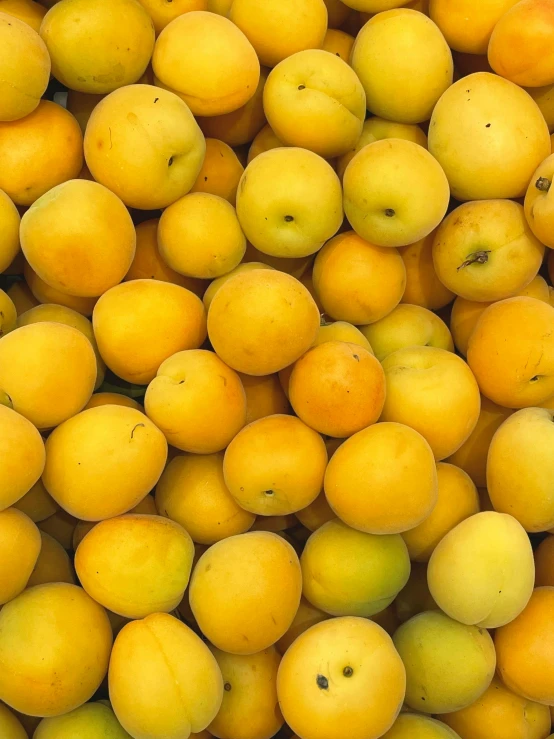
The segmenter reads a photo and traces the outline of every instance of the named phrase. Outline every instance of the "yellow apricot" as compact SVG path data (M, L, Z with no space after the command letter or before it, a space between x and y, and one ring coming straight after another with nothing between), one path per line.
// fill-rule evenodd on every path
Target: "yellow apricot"
M399 622L403 623L419 613L430 610L435 610L437 606L429 590L427 579L427 563L422 563L412 562L411 567L410 576L407 583L397 596L393 603L395 614Z
M554 158L551 154L539 166L532 176L525 197L524 205L526 219L534 235L544 244L550 248L554 248L554 240L551 234L551 229L553 221L552 195L548 195L554 172Z
M46 13L46 8L33 0L5 0L0 4L1 12L14 17L26 23L38 33L43 18Z
M429 13L431 18L438 26L452 49L472 55L486 55L491 34L497 22L517 0L494 0L481 5L473 0L430 0L429 7Z
M72 546L73 535L77 524L77 519L58 506L58 510L52 515L38 524L38 528L48 534L61 544L64 549L71 550Z
M179 16L188 12L208 9L208 0L174 0L170 3L165 0L138 0L152 18L157 35L172 21Z
M389 731L383 735L383 739L460 739L462 738L446 724L426 716L409 713L401 713Z
M317 608L310 603L302 596L297 613L291 625L285 635L279 639L275 646L280 654L283 655L295 640L305 631L314 625L330 618L329 614Z
M49 494L46 490L41 479L38 479L25 495L13 504L13 506L27 515L33 522L37 523L45 520L56 513L59 509L58 505Z
M313 263L314 258L313 254L307 255L303 257L286 257L270 255L258 250L249 242L247 242L246 252L243 258L243 264L254 262L262 263L268 266L291 275L300 280Z
M92 315L93 309L97 299L96 297L80 297L67 294L60 291L44 282L32 269L26 260L23 269L26 284L32 297L36 299L34 303L22 307L18 312L20 315L37 305L37 301L41 304L52 304L68 308L87 317Z
M0 272L4 272L10 265L19 252L19 234L20 216L18 211L13 202L5 192L0 189Z
M267 123L258 133L254 139L249 149L247 160L248 165L257 156L271 149L283 147L284 145L282 141L280 141L274 132Z
M14 329L15 329L17 322L17 312L13 302L7 293L0 289L0 338Z
M399 253L404 262L406 269L406 285L401 302L420 306L432 310L440 309L452 301L455 296L438 278L433 262L432 248L436 230L432 232L422 239L404 247L399 247Z
M265 376L252 376L239 373L246 397L246 423L248 424L261 418L277 414L286 414L290 412L290 407L286 396L281 385L277 374L272 374Z
M320 325L317 337L313 345L314 347L330 341L339 341L359 345L374 355L373 350L368 340L358 328L350 323L343 321L335 321Z
M237 274L258 269L274 269L270 265L259 262L242 262L237 267L226 274L213 280L209 285L202 298L207 312L208 311L214 296L220 287Z
M322 49L337 56L345 62L349 63L352 48L355 40L353 36L343 31L329 27L327 31L323 42Z
M36 564L41 550L41 537L38 528L25 514L18 510L10 508L0 512L0 540L1 544L0 561L0 605L12 600L24 590Z
M312 503L295 514L297 518L304 527L310 531L315 531L324 524L337 517L331 508L323 491L322 491Z
M142 406L135 400L125 395L119 393L105 392L100 392L92 394L91 398L83 410L105 405L116 405L129 407L141 411L143 410Z
M206 138L206 151L204 161L190 192L206 192L226 199L234 206L236 202L236 195L239 182L243 172L244 168L235 153L228 144L223 141L213 138Z
M14 713L7 708L4 704L0 704L0 731L3 739L28 739L28 735L25 729Z
M131 739L129 734L122 728L109 704L98 701L85 704L74 710L61 716L46 718L41 721L34 734L34 739L70 739L77 736L81 739L93 739L100 736L110 739Z
M167 443L163 435L142 412L135 409L112 405L106 405L84 411L59 426L47 439L47 458L43 478L46 489L65 510L82 520L96 521L122 514L130 510L154 487L164 468L167 456ZM117 496L112 495L117 489Z
M71 562L67 553L61 544L46 532L40 531L41 545L40 552L30 577L27 582L27 588L52 582L58 582L75 583L75 579Z

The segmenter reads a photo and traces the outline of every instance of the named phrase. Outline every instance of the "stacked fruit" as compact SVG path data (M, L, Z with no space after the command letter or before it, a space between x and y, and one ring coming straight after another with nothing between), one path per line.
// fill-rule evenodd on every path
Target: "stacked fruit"
M554 700L554 169L550 133L554 128L554 0L40 0L0 0L0 512L0 739L271 739L547 739Z

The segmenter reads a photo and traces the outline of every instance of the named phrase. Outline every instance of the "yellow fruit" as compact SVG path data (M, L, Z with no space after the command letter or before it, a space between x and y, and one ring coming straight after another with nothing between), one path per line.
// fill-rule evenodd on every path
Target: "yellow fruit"
M55 513L38 524L39 529L47 533L58 542L67 550L71 550L73 537L77 524L77 519L62 509L58 509Z
M20 315L32 308L37 306L38 303L47 304L52 304L68 308L87 317L91 316L97 297L83 297L73 296L62 292L52 287L45 282L34 272L25 260L23 271L27 287L35 301L28 305L23 305L18 312Z
M13 504L13 506L24 513L36 523L43 521L53 515L59 510L59 506L47 492L41 479L38 479L25 495Z
M142 406L137 402L128 396L117 393L105 392L98 393L94 393L89 401L83 410L87 410L87 409L105 405L116 405L129 407L141 411L143 410Z
M409 713L401 713L389 731L383 737L383 739L462 739L450 727L443 723L428 717L421 715Z
M554 174L554 156L550 155L539 166L532 176L525 197L525 216L534 235L544 244L550 248L554 248L554 239L551 234L552 225L554 221L553 196L549 192Z
M224 198L234 206L236 201L236 195L239 182L243 172L244 168L235 153L227 143L214 138L206 138L206 151L204 161L190 192L204 192Z
M208 9L208 0L174 0L170 3L165 0L138 0L152 18L156 34L159 34L169 23L182 14L193 11L200 11Z
M72 564L67 553L61 544L46 532L40 531L41 545L40 552L30 577L27 582L27 588L48 583L56 583L63 582L74 584L75 580Z
M452 301L455 296L440 280L437 276L433 262L432 249L436 231L433 231L424 238L409 245L399 248L400 255L404 262L406 270L406 285L401 302L420 306L432 310L440 309Z
M162 434L143 413L135 409L112 405L107 405L83 411L58 427L47 439L47 457L43 480L46 488L55 500L68 512L82 520L97 521L125 513L135 506L154 486L162 473L167 457L167 444ZM117 489L117 497L112 493Z
M26 23L38 33L43 18L46 13L46 8L33 0L5 0L0 4L1 12L14 17Z
M0 704L0 730L1 734L4 739L28 739L28 735L22 724L18 719L4 704Z
M36 564L41 550L41 537L38 528L25 514L18 510L10 508L0 512L0 604L4 604L16 597L24 590Z
M0 289L0 338L14 329L15 329L17 322L17 312L13 302L7 293Z
M315 347L327 342L334 341L339 341L354 344L362 347L372 354L374 354L373 350L368 340L358 328L350 323L343 321L336 321L328 323L324 323L320 326L317 337L313 346Z
M283 637L276 643L276 647L279 653L283 655L295 640L309 628L314 625L331 617L328 614L310 604L303 596L300 603L297 613L290 627Z
M284 146L283 142L279 140L269 125L266 124L258 133L255 137L249 149L247 160L248 165L257 156L265 152L275 148L279 148Z
M399 139L382 139L361 149L348 164L343 179L345 213L354 230L363 238L375 244L386 247L407 245L425 237L438 226L446 212L450 196L449 186L444 172L438 162L421 146L410 141Z
M100 702L87 703L71 712L57 717L43 719L35 731L34 739L70 739L77 736L81 739L94 739L100 736L110 739L130 739L130 735L122 728L110 706Z
M215 279L210 283L203 296L203 300L206 311L208 311L214 296L221 286L225 284L230 279L236 275L241 273L259 269L274 269L270 265L259 262L242 262L237 267L221 277Z
M5 192L0 190L0 272L4 272L10 265L19 252L19 234L20 216L18 211L13 202Z
M474 0L429 0L429 13L431 18L438 26L452 49L472 55L486 55L491 34L497 22L518 0L493 0L484 4Z
M151 18L136 0L97 0L92 4L85 0L66 0L55 4L49 11L42 23L40 31L52 60L52 74L68 88L87 93L102 94L136 82L145 72L154 47L154 28ZM91 28L101 29L101 33L91 33Z
M290 147L272 149L261 154L251 161L241 178L237 194L237 214L242 228L249 242L262 252L278 257L303 257L314 253L338 231L343 219L341 186L337 176L330 165L314 153L305 149Z
M326 34L323 42L322 49L337 56L345 62L349 64L352 48L355 40L353 36L346 32L329 27Z
M438 608L430 593L427 581L427 563L418 563L412 562L410 576L406 585L400 592L395 599L393 604L395 614L399 622L403 623L419 613Z
M290 407L286 396L281 385L277 374L272 374L265 376L258 377L243 374L239 374L246 396L246 423L248 424L261 418L277 414L286 414L290 412Z

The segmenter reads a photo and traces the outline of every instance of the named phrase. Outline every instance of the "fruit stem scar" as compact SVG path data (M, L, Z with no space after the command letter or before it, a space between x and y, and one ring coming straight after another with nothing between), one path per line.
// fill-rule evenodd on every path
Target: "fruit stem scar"
M548 192L552 184L550 180L544 177L539 177L536 182L535 185L536 188L541 191Z
M325 676L318 674L316 679L316 683L319 688L323 690L327 690L329 686L328 680Z
M145 424L143 423L137 423L133 428L131 432L130 438L133 439L135 430L139 427L145 427Z
M171 156L168 161L168 165L169 167L172 166L172 165L174 161L174 158L175 157Z
M395 213L394 209L390 208L388 208L384 210L385 215L388 217L392 217L396 214Z
M298 90L304 90L306 86L304 85L299 85L298 88Z
M287 222L292 222L294 219L294 217L290 215L285 215L284 220Z
M270 496L274 495L274 491L271 489L263 491L266 496Z
M477 251L468 255L466 260L457 268L457 271L466 267L474 263L483 264L487 263L490 250L480 250L482 251Z
M352 676L353 674L353 668L349 666L346 666L343 670L343 675L348 678Z
M226 692L230 692L232 688L230 683L226 682L224 685L224 689Z

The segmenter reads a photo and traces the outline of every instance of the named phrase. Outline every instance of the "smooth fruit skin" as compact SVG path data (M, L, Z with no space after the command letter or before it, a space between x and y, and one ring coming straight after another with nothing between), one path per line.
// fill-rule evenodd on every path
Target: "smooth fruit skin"
M145 71L154 47L154 27L151 19L137 0L95 0L91 3L87 0L63 0L50 9L41 25L41 36L47 47L52 61L52 73L58 80L71 89L87 93L102 94L136 82ZM90 34L90 27L102 28L102 34Z
M278 257L302 257L315 253L338 231L343 219L341 186L338 178L331 166L314 152L295 147L281 147L264 152L250 162L240 180L237 195L237 216L248 241L260 251Z
M312 49L296 53L280 62L271 72L264 89L264 108L268 122L276 135L285 145L306 148L325 158L340 156L354 148L361 134L366 111L365 92L356 74L346 62L330 52L318 49Z
M124 87L107 96L95 107L87 126L84 142L86 162L95 180L112 190L128 206L143 209L165 208L190 191L196 180L205 155L205 140L188 106L173 93L151 85L137 84Z
M0 11L0 45L4 52L0 72L0 121L14 121L29 115L39 104L42 96L46 90L50 77L51 63L48 51L43 41L35 30L23 21Z
M406 584L410 570L409 555L400 535L380 536L356 531L337 519L323 525L308 538L301 557L303 581L303 595L312 605L334 616L355 616L370 617L386 608Z
M532 232L527 223L523 208L520 204L507 200L478 200L462 204L447 216L437 230L432 248L434 267L439 278L448 289L464 299L474 301L496 301L514 296L534 279L542 264L545 248Z
M139 0L140 4L144 7L152 19L156 33L158 34L173 20L177 17L185 13L193 11L202 11L208 9L208 0L172 0L171 4L164 0Z
M487 630L459 623L439 611L426 611L415 616L401 626L394 635L394 643L404 663L407 675L406 704L415 711L431 714L441 714L459 710L471 704L481 696L490 684L495 672L496 658L493 642Z
M309 349L316 338L320 322L319 310L308 290L296 278L276 270L262 270L258 269L237 274L221 286L211 301L208 316L208 336L218 356L228 365L237 371L252 375L262 376L276 372L290 365Z
M552 235L552 227L554 223L554 194L549 192L554 174L554 156L550 154L539 166L532 176L525 197L524 207L527 221L532 231L541 242L550 248L554 248L554 239Z
M55 716L71 711L90 699L99 686L106 673L112 644L112 630L106 612L79 587L65 583L50 583L31 588L3 607L0 614L0 698L10 706L27 715L44 717Z
M110 707L100 702L90 702L62 716L43 719L35 731L34 739L70 739L77 736L81 739L94 739L100 735L105 739L131 739L129 734L122 728Z
M413 124L428 120L439 97L452 83L453 65L451 52L439 28L425 15L412 9L394 9L376 15L365 24L356 39L351 58L352 67L359 77L366 93L368 109L375 115L401 123ZM395 52L391 54L391 43L394 44ZM392 88L397 94L391 96Z
M214 296L221 286L236 275L241 273L259 269L273 269L273 267L258 261L253 261L249 262L241 262L237 267L226 274L210 282L202 298L206 311L208 311Z
M9 267L19 250L19 233L20 215L15 205L8 195L2 190L0 190L0 270L3 271Z
M138 402L127 396L122 394L109 392L98 392L93 394L91 398L83 410L105 405L118 405L136 409L136 410L143 411L142 407Z
M302 585L300 564L292 546L277 534L260 531L230 537L214 544L201 556L193 572L189 588L190 606L202 632L214 646L232 654L253 654L267 648L283 636L291 625L299 605Z
M227 537L246 532L254 523L256 516L240 507L234 500L225 484L223 473L223 453L206 455L192 454L179 455L169 462L156 487L156 505L160 514L177 522L187 531L196 543L210 545Z
M430 445L437 461L444 459L456 451L469 436L477 422L480 410L480 397L477 382L470 369L464 361L452 352L443 349L425 346L413 346L400 349L387 356L383 361L387 384L387 395L381 419L409 425L423 435Z
M522 408L540 404L554 394L554 336L552 329L554 310L551 306L537 299L528 297L514 297L491 305L483 312L470 336L467 355L468 363L478 382L481 392L498 405L509 408Z
M273 415L255 421L243 428L230 443L225 452L223 470L226 486L237 504L246 510L259 515L287 515L303 508L313 502L321 491L327 462L327 452L322 437L298 418L290 415Z
M383 139L370 144L359 151L348 164L343 177L344 199L344 210L349 222L358 235L376 245L387 247L405 246L425 237L439 225L447 210L450 194L447 178L439 163L421 145L402 139Z
M467 200L520 197L525 193L530 179L537 166L550 154L549 132L544 118L537 105L525 91L507 80L487 72L478 72L458 80L442 95L433 111L428 134L430 152L439 162L447 176L453 197L459 200Z
M76 584L73 566L68 554L59 542L51 536L45 532L40 531L41 543L42 541L40 552L34 568L27 583L27 588L48 583L54 583L63 582L72 584Z
M355 40L353 36L343 31L332 28L328 28L322 47L323 50L335 55L347 63L349 63L351 51Z
M226 18L206 11L194 11L177 17L161 32L156 42L152 59L154 73L161 86L176 92L189 107L194 115L211 116L229 113L241 107L254 95L260 76L260 64L253 47L247 38L236 25Z
M486 55L491 34L498 21L518 0L492 0L484 4L474 0L429 0L429 13L431 18L439 27L450 47L457 51L473 55Z
M324 492L322 491L314 501L307 507L296 512L296 517L304 527L310 531L314 531L327 522L337 517L334 512L330 507Z
M399 248L400 255L404 262L406 269L406 286L401 302L420 306L432 310L440 309L452 301L455 296L440 280L437 275L434 267L432 255L432 247L436 231L434 231L422 239L404 247Z
M0 707L0 730L4 739L28 739L28 734L19 720L5 705L1 704Z
M487 690L476 702L459 711L441 716L442 720L462 737L470 739L519 739L523 736L533 739L545 739L550 728L550 713L547 706L527 700L508 689L496 676Z
M407 713L401 713L389 731L383 737L383 739L461 739L458 734L445 724L434 719L422 715Z
M280 705L287 724L304 739L330 739L341 734L354 739L376 739L389 729L400 711L405 691L405 670L390 638L380 626L368 620L356 617L343 617L326 620L313 626L298 637L284 655L279 668L277 686Z
M86 317L91 317L97 297L83 297L73 296L58 290L49 285L34 272L26 260L23 267L25 283L14 283L9 293L14 297L14 304L23 297L22 292L26 288L25 302L19 306L18 314L20 315L41 304L51 304L68 308ZM13 286L19 286L19 290L14 292ZM26 301L29 294L33 302Z
M4 510L24 497L39 480L44 468L45 460L44 441L33 424L23 416L4 404L0 403L0 510Z
M407 426L397 423L377 423L348 438L335 452L327 467L324 486L327 499L335 514L348 525L361 531L374 534L393 534L408 530L420 523L430 514L437 500L437 481L436 468L430 446L420 434ZM410 497L406 498L405 490L409 487Z
M31 267L45 283L63 293L83 297L97 297L121 281L131 265L135 252L136 236L131 218L121 200L107 188L97 183L83 180L71 180L57 186L38 199L24 215L21 224L21 241L23 252Z
M540 587L535 589L527 606L518 617L495 632L495 644L497 655L499 676L510 690L529 700L549 705L554 704L554 674L552 656L554 645L552 630L552 616L554 608L554 587Z
M41 479L38 479L25 495L12 505L24 513L36 523L43 521L50 517L59 510L59 506L46 491Z
M214 719L221 705L223 690L223 682L217 662L208 648L196 634L183 623L169 614L157 613L125 625L117 636L111 656L109 671L109 695L113 710L122 726L134 739L188 739L191 731L200 732Z
M239 376L212 351L195 349L183 352L178 352L167 359L161 364L156 376L148 386L145 397L145 409L148 416L164 434L169 444L183 451L205 454L209 454L223 450L243 427L246 421L246 396Z
M1 545L0 560L1 564L0 581L0 604L4 604L11 600L21 593L25 588L37 561L41 550L41 539L39 530L33 522L22 512L12 508L0 512L0 539Z
M81 520L97 521L123 514L139 503L154 486L162 473L167 457L167 443L161 431L140 411L122 406L108 405L83 411L59 426L47 439L47 457L43 481L49 493L64 509ZM118 490L118 496L113 495L114 490Z
M276 682L280 656L275 647L271 647L253 655L232 655L212 647L212 651L220 668L224 683L223 701L219 712L208 728L211 736L224 738L232 735L235 739L271 739L284 723L278 703Z
M385 400L385 376L380 363L373 354L357 344L340 341L328 341L311 349L294 364L289 383L289 398L295 413L311 428L325 435L340 438L348 437L374 423L379 419Z
M246 396L247 411L246 412L246 422L250 423L261 418L277 414L288 414L290 411L290 406L279 380L278 374L274 374L258 377L243 374L239 374Z
M5 0L2 4L2 12L12 16L26 23L38 33L43 18L46 13L46 8L33 0Z
M236 195L239 182L243 172L244 168L235 153L228 144L216 138L207 137L205 158L196 180L192 187L191 192L205 192L224 198L234 206L236 202Z

